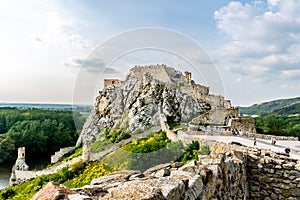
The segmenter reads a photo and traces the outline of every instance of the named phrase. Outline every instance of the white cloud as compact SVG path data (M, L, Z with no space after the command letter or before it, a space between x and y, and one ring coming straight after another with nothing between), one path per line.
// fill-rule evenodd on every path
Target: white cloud
M103 72L107 74L118 74L119 72L113 68L111 67L106 67L104 63L101 59L97 57L93 58L83 58L76 56L70 56L64 63L64 65L72 67L80 67L90 72Z
M297 69L293 70L284 70L282 71L282 75L289 78L298 77L300 77L300 69Z
M229 37L229 41L223 45L214 53L217 64L229 71L245 76L260 76L260 80L271 80L265 78L271 76L278 76L282 73L287 78L292 77L286 69L293 70L299 68L300 64L300 1L290 0L270 0L266 2L262 1L255 1L251 3L231 2L226 6L214 12L218 29Z

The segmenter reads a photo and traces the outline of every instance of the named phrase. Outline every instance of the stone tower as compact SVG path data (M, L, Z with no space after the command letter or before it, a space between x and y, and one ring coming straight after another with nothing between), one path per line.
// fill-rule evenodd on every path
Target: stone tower
M18 148L18 159L24 159L25 161L25 147L22 147Z
M16 161L15 166L14 165L15 170L19 170L26 171L30 168L29 167L26 163L25 160L25 147L22 147L18 148L18 157Z
M11 175L9 183L10 186L18 183L27 179L22 178L24 177L17 175L23 172L20 171L27 171L29 170L29 166L26 164L25 159L25 147L21 147L19 148L18 149L18 157L12 169Z

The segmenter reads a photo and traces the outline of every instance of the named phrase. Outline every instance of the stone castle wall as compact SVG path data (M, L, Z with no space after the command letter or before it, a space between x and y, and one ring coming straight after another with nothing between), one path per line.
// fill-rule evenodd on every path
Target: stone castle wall
M217 108L225 108L225 101L223 96L210 94L211 95L208 95L204 97L205 101L210 103L212 108L212 110L213 110Z
M55 154L51 156L51 164L53 164L63 159L66 154L70 152L70 151L75 149L75 147L66 147L64 148L60 148L60 150L56 152L55 153Z

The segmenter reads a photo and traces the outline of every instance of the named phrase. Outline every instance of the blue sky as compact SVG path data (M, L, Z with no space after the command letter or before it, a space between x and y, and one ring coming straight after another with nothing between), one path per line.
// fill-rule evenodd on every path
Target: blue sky
M0 102L31 102L72 103L74 89L82 61L90 55L96 47L119 33L137 28L148 27L155 27L171 29L186 35L194 40L203 47L216 65L220 73L225 90L225 97L232 100L234 105L248 105L268 100L299 96L300 86L300 13L300 0L267 0L231 1L225 0L149 1L125 0L104 1L64 0L66 1L51 0L7 1L0 1L0 23L1 33L0 42L1 46L0 51L2 60L0 68ZM153 52L131 54L113 64L112 68L123 73L124 66L129 68L130 64L141 62L139 64L164 62L176 68L179 61L174 61L164 54L160 57ZM93 99L86 99L86 103L93 102ZM143 57L149 55L148 59Z

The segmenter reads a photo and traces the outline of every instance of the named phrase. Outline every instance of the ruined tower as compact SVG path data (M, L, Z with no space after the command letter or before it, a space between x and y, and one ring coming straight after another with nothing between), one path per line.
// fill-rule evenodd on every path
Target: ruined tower
M25 171L29 169L29 166L26 164L25 159L25 147L21 147L19 148L18 149L18 157L15 164L15 168L16 170L20 170Z
M186 71L184 72L185 76L185 79L188 84L191 84L192 79L191 76L191 72Z
M26 164L25 159L25 147L22 147L18 148L18 157L12 169L11 177L10 180L9 185L13 185L17 183L26 180L26 179L19 174L23 172L21 171L27 171L29 170L29 166Z

